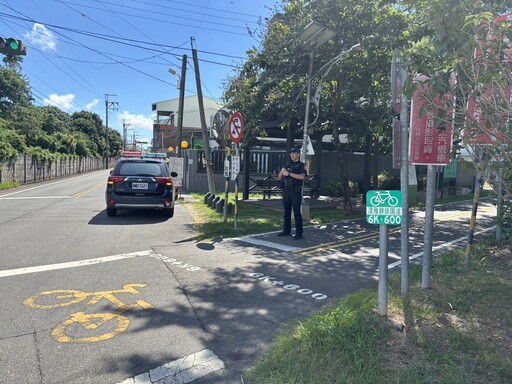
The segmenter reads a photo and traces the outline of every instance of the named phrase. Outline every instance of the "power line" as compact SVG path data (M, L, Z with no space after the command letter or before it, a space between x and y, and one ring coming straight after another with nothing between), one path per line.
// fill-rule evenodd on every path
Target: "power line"
M65 62L63 60L63 64L71 71L75 74L75 76L71 76L68 72L51 60L49 60L50 63L58 68L61 72L65 74L81 85L85 88L94 93L101 94L100 90L95 89L95 87L86 80L77 72ZM4 1L4 3L8 4L8 5L12 10L12 6L5 0ZM37 48L31 47L31 48L39 51ZM81 80L77 80L77 78L79 79ZM55 57L59 58L58 56Z
M172 5L176 4L187 5L185 6L200 8L204 10L211 10L220 12L223 14L230 14L236 16L237 19L241 16L247 16L253 18L259 19L259 18L251 14L242 13L236 10L231 11L223 9L213 8L212 7L199 5L188 2L184 2L173 0L165 0L168 2L174 4ZM151 3L146 1L136 0L127 0L139 4L143 4L152 5L175 10L180 10L185 12L194 13L194 11L182 10L174 7L170 7L159 4ZM221 17L219 18L225 18L231 20L235 19L232 17ZM213 17L218 17L217 15ZM253 23L255 22L247 21Z
M113 42L151 51L163 53L167 53L167 51L163 51L148 47L155 46L159 47L183 50L188 52L189 49L178 46L174 46L158 43L148 43L150 42L134 39L120 38L110 35L93 32L55 25L47 23L30 18L12 15L0 12L0 16L17 19L23 21L41 24L48 28L63 30L79 34ZM206 54L235 59L245 59L245 57L230 55L207 51L198 50L198 53ZM143 44L149 46L147 47L143 47L137 44ZM181 57L177 54L170 54L176 57Z
M146 8L142 8L128 5L124 2L121 4L110 1L107 3L110 5L119 7L123 10L127 9L136 11L175 19L192 21L195 22L200 22L203 21L197 18L188 17L178 14L180 12L198 15L197 11L192 11L184 9L146 2L140 1L136 1L137 5L142 4L150 5L161 8L172 10L172 13L167 13L160 11L154 11ZM238 21L240 17L240 14L223 10L216 10L223 13L219 15L210 15L205 12L201 14L204 18L205 15L214 19L229 20L231 23L224 22L209 21L208 24L237 29L242 30L246 29L245 25L241 26L232 24L233 21ZM56 0L52 0L61 3L69 4L95 10L105 11L95 6L74 3L70 1ZM130 16L140 18L146 18L138 14L136 15L120 11L115 11L118 13L126 16ZM228 13L235 14L237 18L225 16ZM256 24L256 21L241 21L245 23ZM205 11L209 9L213 11L217 9L206 7L202 7ZM95 0L97 3L104 4L105 1ZM224 31L228 33L235 33L237 32ZM153 15L150 19L155 20ZM192 4L186 4L190 6L195 6Z
M130 23L125 19L121 16L115 12L114 12L106 5L105 4L100 2L108 11L112 13L131 26L141 34L143 35L152 41L156 44L157 43L153 40L146 34L134 25ZM88 16L89 15L85 15L88 19L99 25L105 29L110 31L124 39L126 39L126 37L120 34L109 27ZM65 6L67 6L74 11L83 15L82 13L74 8L67 5ZM65 2L61 0L57 0L60 4L65 4ZM165 53L169 54L170 53L167 49ZM173 64L169 63L166 59L166 62L172 65ZM145 47L140 47L143 48Z

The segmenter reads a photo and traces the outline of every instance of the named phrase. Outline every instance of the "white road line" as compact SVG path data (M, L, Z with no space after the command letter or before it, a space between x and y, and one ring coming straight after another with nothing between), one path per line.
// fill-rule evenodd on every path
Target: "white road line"
M0 195L0 200L17 200L36 199L65 199L73 197L71 196L39 196L15 197L1 197Z
M448 242L432 248L433 252L453 245L468 238L468 236L466 235L455 240ZM422 257L424 252L423 251L415 254L409 257L409 261L417 258ZM489 228L483 229L477 232L475 232L475 235L487 232L496 228L495 226ZM401 261L400 260L395 262L388 265L388 270L400 265L401 265Z
M17 190L13 192L5 194L1 196L2 198L8 196L26 192L29 191L37 189L55 185L55 184L59 184L67 181L86 176L85 174L83 175L67 178L65 178L57 181L53 181L50 183L40 185L25 189Z
M189 355L185 357L165 364L140 375L125 380L117 384L181 384L188 383L207 375L212 372L225 368L223 361L218 358L211 350L206 349L199 352Z
M71 268L102 263L126 259L143 256L158 256L154 251L150 250L148 251L144 251L122 254L98 258L55 264L30 267L15 269L0 271L0 278L18 275L42 272L47 271Z
M287 252L291 252L299 249L301 248L296 247L288 246L272 242L271 241L259 240L252 238L251 235L250 236L246 236L238 239L240 240L250 244L265 246L267 247L276 249Z

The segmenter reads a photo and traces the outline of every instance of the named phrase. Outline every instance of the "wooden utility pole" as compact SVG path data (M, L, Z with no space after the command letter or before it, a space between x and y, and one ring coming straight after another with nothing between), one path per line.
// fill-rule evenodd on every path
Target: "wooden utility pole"
M202 134L203 138L204 148L206 163L206 167L208 184L208 188L210 193L215 194L215 187L211 155L209 141L209 136L207 130L204 108L203 98L197 53L197 51L194 47L194 39L192 36L191 42L194 66L196 76L196 80L198 99Z
M105 139L106 143L105 150L105 169L109 169L109 135L108 116L108 112L110 109L113 110L117 110L118 106L118 102L115 102L109 101L109 96L116 96L118 95L110 94L105 94L105 98L106 120L106 132Z

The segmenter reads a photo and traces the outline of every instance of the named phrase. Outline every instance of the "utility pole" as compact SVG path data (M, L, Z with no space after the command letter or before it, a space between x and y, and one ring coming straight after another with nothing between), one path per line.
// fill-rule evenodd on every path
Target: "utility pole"
M108 115L108 111L111 110L118 110L118 102L113 102L109 101L109 96L116 96L118 95L110 94L105 94L105 98L106 120L106 140L105 161L105 169L109 169L109 142L108 135L109 137Z
M213 175L213 169L208 135L205 117L203 98L197 53L197 51L194 47L194 39L195 38L191 37L191 42L194 65L194 68L196 76L196 82L198 98L200 116L202 133L204 145L204 150L206 162L206 167L208 183L208 188L210 193L215 194L215 185Z
M178 157L182 157L182 148L181 146L183 134L183 121L184 103L185 81L186 77L187 55L183 55L181 72L179 92L179 96L178 119L178 141L177 146L178 144L177 153Z
M128 127L132 126L130 125L132 124L128 121L124 119L123 120L123 150L127 151L127 135Z

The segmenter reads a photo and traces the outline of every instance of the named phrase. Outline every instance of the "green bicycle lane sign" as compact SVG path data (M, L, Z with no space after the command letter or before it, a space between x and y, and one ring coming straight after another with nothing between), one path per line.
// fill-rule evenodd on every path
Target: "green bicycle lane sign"
M366 221L371 224L398 225L402 223L402 195L401 191L395 190L372 190L367 192L366 197Z

